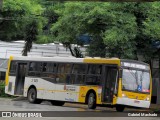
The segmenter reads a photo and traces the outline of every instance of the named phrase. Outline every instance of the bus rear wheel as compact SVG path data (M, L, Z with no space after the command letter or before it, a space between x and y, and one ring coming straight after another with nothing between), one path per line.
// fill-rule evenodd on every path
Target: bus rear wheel
M28 97L28 101L31 103L39 104L43 101L41 99L37 99L37 92L35 88L30 88L32 89L29 89L27 97Z
M51 104L55 106L63 106L65 103L66 102L60 101L51 101Z
M116 105L116 111L119 112L123 112L125 108L125 106L123 105Z
M88 108L91 109L95 109L96 107L96 96L92 91L90 94L89 92L88 101Z

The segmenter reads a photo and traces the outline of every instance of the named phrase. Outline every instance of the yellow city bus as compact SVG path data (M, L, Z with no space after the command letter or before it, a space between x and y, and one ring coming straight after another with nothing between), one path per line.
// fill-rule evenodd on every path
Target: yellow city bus
M62 57L17 57L11 56L8 63L8 69L6 73L5 88L5 93L16 96L22 96L27 97L30 103L40 103L44 100L49 100L53 105L62 106L66 102L74 102L88 104L88 109L95 109L97 105L110 105L116 108L117 111L123 111L126 106L132 106L145 108L149 108L151 100L151 94L152 84L151 78L150 69L149 65L143 62L131 60L126 60L115 58L84 58Z

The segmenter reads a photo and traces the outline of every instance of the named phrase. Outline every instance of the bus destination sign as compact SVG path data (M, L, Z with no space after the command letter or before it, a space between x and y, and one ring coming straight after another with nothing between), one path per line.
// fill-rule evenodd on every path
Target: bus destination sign
M149 66L137 63L125 62L121 62L121 66L135 68L140 69L149 70Z

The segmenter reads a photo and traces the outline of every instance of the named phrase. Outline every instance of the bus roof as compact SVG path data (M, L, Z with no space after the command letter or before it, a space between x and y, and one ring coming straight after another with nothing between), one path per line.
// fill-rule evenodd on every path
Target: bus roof
M36 57L20 56L10 56L10 59L13 60L28 61L47 61L52 62L50 61L55 62L67 62L82 63L105 63L116 64L120 64L120 59L116 58L96 58L98 57L93 58L89 57L87 58L83 58L67 57L57 57L59 56L51 57Z
M10 56L10 59L13 60L28 61L41 61L56 62L61 62L76 63L91 63L104 64L102 63L107 64L107 63L110 64L116 64L120 66L121 64L121 62L125 62L134 63L141 64L149 66L148 64L140 61L134 60L124 59L112 58L108 58L92 57L81 58L77 58L70 56L72 57L62 57L58 56L52 57L36 57L20 56Z

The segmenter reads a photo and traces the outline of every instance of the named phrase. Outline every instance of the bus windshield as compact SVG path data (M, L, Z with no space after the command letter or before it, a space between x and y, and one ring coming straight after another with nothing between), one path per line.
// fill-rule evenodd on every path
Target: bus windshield
M145 71L132 69L123 69L122 76L122 89L125 90L134 91L138 92L149 93L150 91L150 76L149 71Z

